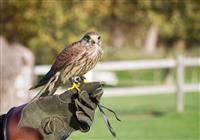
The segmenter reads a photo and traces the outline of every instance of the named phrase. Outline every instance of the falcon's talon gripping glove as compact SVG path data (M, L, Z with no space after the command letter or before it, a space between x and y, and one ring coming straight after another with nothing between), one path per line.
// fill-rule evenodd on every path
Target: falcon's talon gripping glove
M45 140L59 140L67 137L74 131L79 130L83 132L88 132L92 123L94 118L95 110L98 104L103 93L103 91L101 87L101 83L97 82L88 83L81 85L81 92L79 93L74 89L66 92L60 95L49 96L40 98L40 99L30 103L23 109L20 121L18 127L29 127L38 129L41 134Z

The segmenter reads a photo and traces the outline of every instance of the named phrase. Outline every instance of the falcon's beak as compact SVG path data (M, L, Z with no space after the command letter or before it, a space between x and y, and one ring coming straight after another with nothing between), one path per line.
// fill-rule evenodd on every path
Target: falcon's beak
M98 44L99 47L101 47L102 41L100 39L97 44Z
M95 40L93 44L95 44L95 46L100 47L101 47L101 41L100 40L96 40L96 42Z
M98 35L92 35L91 38L91 43L97 47L101 47L101 37Z
M97 37L96 42L96 44L100 47L101 47L102 41L101 42L101 37L99 37L101 36Z

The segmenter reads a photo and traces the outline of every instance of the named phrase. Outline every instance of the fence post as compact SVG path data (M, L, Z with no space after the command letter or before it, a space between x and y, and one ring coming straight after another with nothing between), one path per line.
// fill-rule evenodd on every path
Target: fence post
M177 58L176 76L177 91L176 96L176 108L177 112L183 112L184 110L184 89L183 91L184 85L184 57L182 55L178 55Z

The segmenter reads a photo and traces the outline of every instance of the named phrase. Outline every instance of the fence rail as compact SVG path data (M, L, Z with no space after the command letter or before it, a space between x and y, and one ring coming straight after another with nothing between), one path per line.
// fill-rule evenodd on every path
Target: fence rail
M102 62L98 63L96 67L95 66L94 71L114 71L129 70L133 70L150 69L168 68L175 68L177 65L177 59L161 59L157 60L142 60L124 61L120 61L114 62L116 61L110 62ZM184 58L183 61L183 65L187 67L196 66L200 66L200 58ZM46 72L50 69L50 65L39 65L35 67L35 72L37 75L41 75L46 74Z
M184 106L183 102L184 98L184 92L188 92L199 91L200 89L200 83L193 84L189 84L185 85L184 82L184 71L185 67L191 67L200 66L200 57L194 58L184 58L183 56L179 56L175 59L168 59L146 60L142 60L126 61L110 62L106 62L98 63L94 70L88 74L91 77L88 79L92 79L92 76L95 71L112 71L133 70L138 70L153 69L157 69L172 68L176 69L176 85L160 85L150 86L128 87L106 88L105 87L105 91L104 96L122 96L133 95L150 94L161 93L159 94L170 93L177 93L177 107L176 107L178 112L182 112L184 110ZM50 66L48 65L43 65L41 66L36 66L35 71L36 75L42 75L46 73L50 68Z

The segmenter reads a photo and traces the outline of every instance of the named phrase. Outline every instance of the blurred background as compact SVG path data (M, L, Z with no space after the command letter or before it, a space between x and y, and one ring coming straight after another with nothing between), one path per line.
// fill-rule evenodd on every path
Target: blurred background
M146 139L159 140L196 140L200 138L199 104L200 78L200 2L197 0L103 0L99 1L95 0L33 0L29 1L23 0L0 0L0 22L1 26L0 39L0 59L0 96L1 114L6 112L12 107L26 102L32 98L34 94L28 90L38 79L48 71L56 56L64 47L81 38L86 31L96 31L101 34L103 42L103 48L105 52L102 62L98 64L96 68L87 75L89 79L95 81L106 81L108 85L105 88L104 98L102 100L103 104L114 109L122 120L121 124L114 120L112 115L108 113L113 126L117 133L120 140L133 139L148 140ZM76 132L69 139L78 139L82 140L87 139L112 139L99 113L97 113L94 124L89 133L83 134Z

